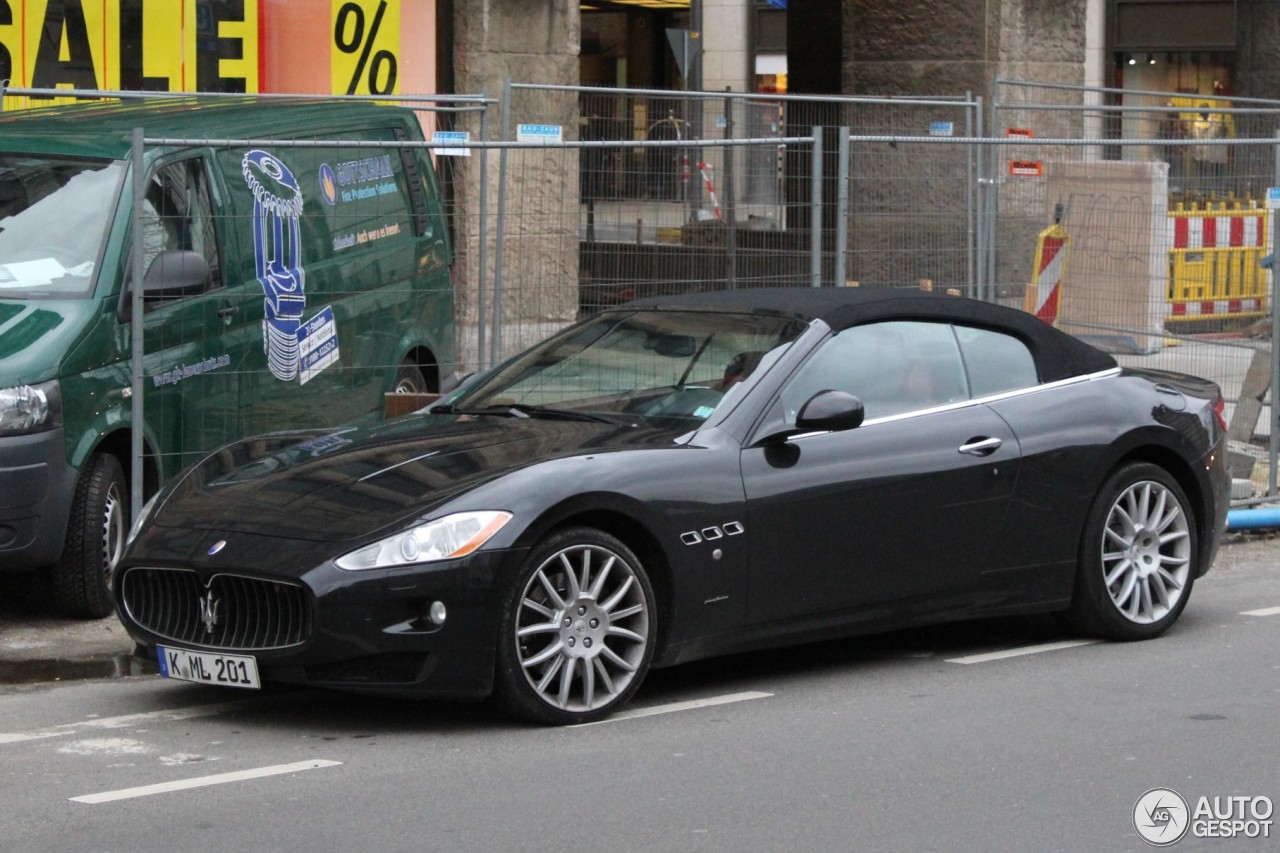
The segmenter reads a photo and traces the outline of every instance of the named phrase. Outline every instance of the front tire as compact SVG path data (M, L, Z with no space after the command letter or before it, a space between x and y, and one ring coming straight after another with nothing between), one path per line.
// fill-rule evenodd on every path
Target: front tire
M1085 525L1073 602L1066 616L1069 625L1083 634L1115 640L1140 640L1158 637L1177 620L1188 600L1198 569L1198 540L1195 520L1183 490L1167 471L1150 463L1127 463L1112 474L1099 491Z
M500 619L495 693L500 702L519 717L553 726L602 720L627 701L640 686L652 659L657 631L655 597L649 580L637 556L619 539L595 528L577 527L555 534L535 548L504 601Z
M58 610L65 615L78 618L103 618L115 610L109 586L123 551L128 524L127 487L122 467L114 456L99 453L90 457L78 479L62 554L53 571L53 595Z

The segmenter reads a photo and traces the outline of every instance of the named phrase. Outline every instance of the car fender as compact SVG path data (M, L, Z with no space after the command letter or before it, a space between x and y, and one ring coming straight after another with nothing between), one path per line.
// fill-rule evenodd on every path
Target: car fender
M510 473L465 495L465 507L501 506L528 521L494 539L495 548L530 548L556 529L580 524L602 528L624 540L643 562L662 604L660 624L664 625L659 654L667 643L679 643L740 627L746 615L748 539L745 499L736 452L717 453L698 448L676 451L674 460L671 451L597 454L554 460ZM608 468L589 465L608 458Z

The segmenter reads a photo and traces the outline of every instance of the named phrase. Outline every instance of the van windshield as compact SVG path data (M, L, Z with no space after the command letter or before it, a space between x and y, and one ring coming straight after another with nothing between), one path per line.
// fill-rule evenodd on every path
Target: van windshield
M91 294L96 267L115 206L125 163L114 161L52 158L32 155L0 154L0 299L83 296Z

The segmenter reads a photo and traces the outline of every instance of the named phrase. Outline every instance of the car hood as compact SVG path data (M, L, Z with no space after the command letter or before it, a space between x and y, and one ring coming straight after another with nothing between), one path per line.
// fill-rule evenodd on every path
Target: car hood
M449 498L516 469L585 452L598 453L632 448L673 446L677 432L591 422L461 415L417 414L367 427L269 434L229 445L205 458L178 483L151 520L159 527L248 532L309 541L340 541L362 536L433 509Z

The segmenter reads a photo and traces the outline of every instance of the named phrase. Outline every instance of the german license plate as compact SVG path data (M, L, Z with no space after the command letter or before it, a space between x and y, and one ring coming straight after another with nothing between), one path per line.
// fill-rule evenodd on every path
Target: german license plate
M160 673L165 677L199 683L253 689L261 689L255 658L251 656L218 654L157 646L157 651Z

